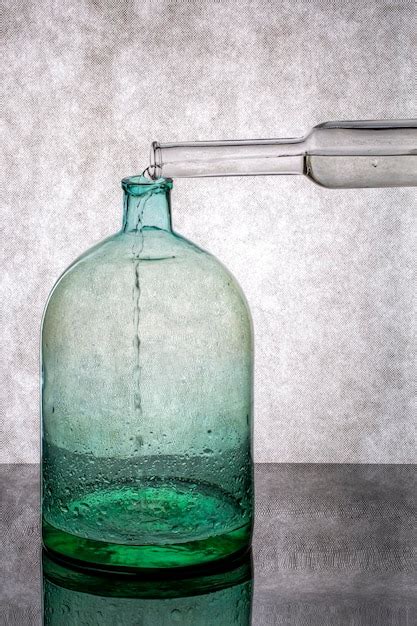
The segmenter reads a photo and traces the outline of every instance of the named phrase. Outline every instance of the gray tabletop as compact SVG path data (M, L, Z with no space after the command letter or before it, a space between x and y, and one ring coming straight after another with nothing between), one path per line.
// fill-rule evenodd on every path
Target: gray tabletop
M252 619L253 626L300 625L334 626L341 625L358 626L417 625L416 544L416 468L410 465L264 464L256 466L256 522L253 548L255 573ZM0 594L0 624L19 626L35 626L41 623L41 587L38 480L40 471L33 465L1 465L0 469L2 557L1 561L2 579Z

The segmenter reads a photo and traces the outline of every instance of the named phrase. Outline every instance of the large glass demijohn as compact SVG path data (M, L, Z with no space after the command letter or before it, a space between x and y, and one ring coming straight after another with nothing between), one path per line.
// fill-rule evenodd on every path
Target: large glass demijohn
M232 275L211 255L171 230L170 199L172 180L161 178L155 181L139 175L122 181L124 196L123 229L86 252L67 269L53 288L44 315L42 331L42 488L43 540L47 549L66 558L106 568L166 568L198 565L226 558L245 550L250 545L253 513L252 412L253 339L250 314L244 296Z

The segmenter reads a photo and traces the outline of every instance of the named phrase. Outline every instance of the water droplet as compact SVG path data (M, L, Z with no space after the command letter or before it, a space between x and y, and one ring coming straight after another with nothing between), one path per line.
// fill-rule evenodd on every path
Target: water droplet
M375 158L371 163L374 168L376 168L378 166L378 162Z
M181 611L178 609L173 609L171 612L171 616L173 621L179 622L181 619Z

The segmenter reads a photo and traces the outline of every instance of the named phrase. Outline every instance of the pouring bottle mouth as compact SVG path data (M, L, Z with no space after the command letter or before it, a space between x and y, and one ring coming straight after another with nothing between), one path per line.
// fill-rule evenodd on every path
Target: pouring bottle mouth
M151 143L150 156L150 164L147 170L152 180L157 180L162 177L162 151L159 142L155 141Z

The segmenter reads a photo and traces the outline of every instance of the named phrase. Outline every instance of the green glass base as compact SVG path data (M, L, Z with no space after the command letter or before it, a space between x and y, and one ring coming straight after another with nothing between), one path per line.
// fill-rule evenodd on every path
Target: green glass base
M251 540L252 524L247 521L248 515L229 494L212 485L176 479L162 480L152 479L139 484L104 490L95 490L52 511L53 515L44 515L43 526L43 539L46 549L63 558L105 569L152 569L193 567L232 557L248 548Z
M43 541L46 549L68 559L93 565L99 568L112 569L126 568L131 569L153 569L186 567L202 565L232 557L248 548L250 544L251 528L249 524L231 532L204 539L175 544L155 545L123 545L82 538L62 531L45 522L43 522Z

